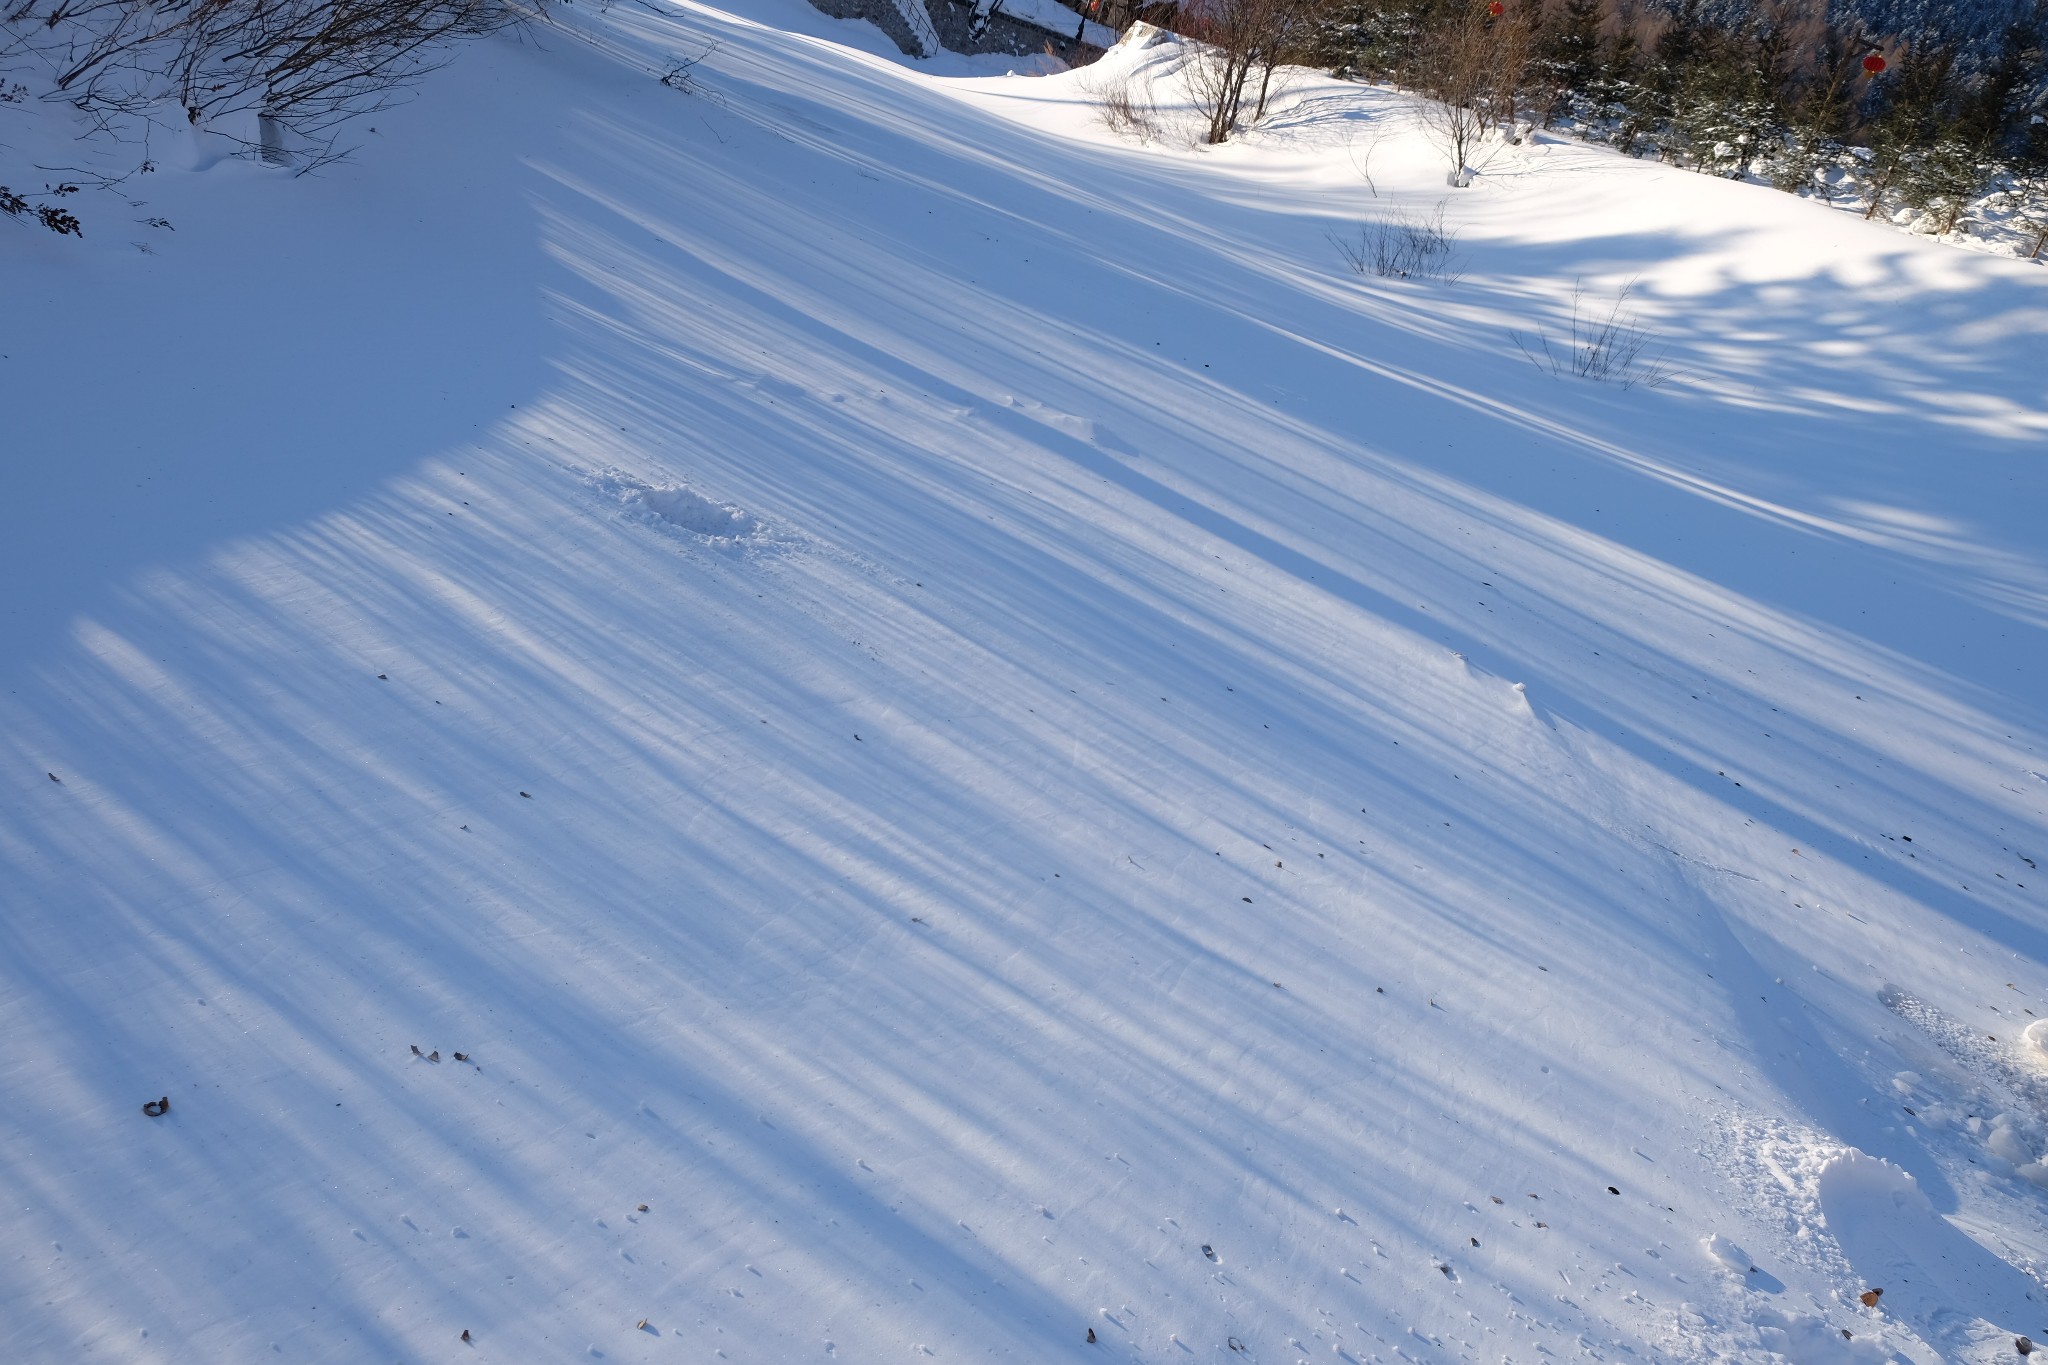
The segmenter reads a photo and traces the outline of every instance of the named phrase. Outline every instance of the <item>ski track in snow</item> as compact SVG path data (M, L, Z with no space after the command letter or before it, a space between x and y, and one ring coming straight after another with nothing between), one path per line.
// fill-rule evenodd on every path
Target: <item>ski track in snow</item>
M343 168L293 181L234 164L152 180L147 209L179 224L147 257L110 235L2 244L23 283L6 359L12 487L0 506L0 1180L14 1255L0 1267L0 1360L706 1360L1991 1361L2048 1332L2045 1065L2018 1040L2047 1002L2042 677L2046 275L1771 194L1555 141L1500 151L1450 207L1469 266L1456 286L1346 275L1327 233L1447 194L1400 96L1302 76L1268 128L1215 151L1115 138L1075 76L1003 77L991 61L903 64L873 32L780 0L579 17L597 43L492 41L464 54ZM1627 392L1552 378L1514 345L1626 280L1685 382ZM1175 56L1165 44L1111 54L1168 100ZM715 39L696 99L650 76Z

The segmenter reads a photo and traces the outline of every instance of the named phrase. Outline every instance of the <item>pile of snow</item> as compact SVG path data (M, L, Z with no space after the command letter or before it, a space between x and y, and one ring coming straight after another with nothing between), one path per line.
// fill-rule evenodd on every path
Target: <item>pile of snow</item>
M1756 1269L1752 1258L1742 1247L1725 1236L1717 1233L1703 1239L1703 1245L1708 1255L1722 1266L1743 1275Z
M758 518L740 508L713 500L681 485L652 486L617 471L593 479L593 485L622 506L631 519L697 539L713 542L734 542L758 535L762 529Z

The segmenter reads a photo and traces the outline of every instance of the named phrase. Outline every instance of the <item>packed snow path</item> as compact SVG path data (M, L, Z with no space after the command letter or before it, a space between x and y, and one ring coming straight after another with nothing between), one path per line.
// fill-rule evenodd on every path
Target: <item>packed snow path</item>
M1391 93L1303 79L1268 128L1215 152L1121 140L1100 124L1086 81L1148 72L1171 105L1171 51L1119 51L1091 76L946 78L881 57L870 31L768 0L745 10L613 8L602 52L554 34L481 46L378 125L354 163L300 180L237 164L161 175L136 192L175 232L89 224L86 244L9 236L0 606L0 1171L12 1256L0 1268L0 1357L10 1361L1085 1361L1986 1360L2048 1335L2045 1055L2020 1037L2048 1000L2048 754L2043 753L2048 272L1908 238L1792 198L1553 142L1502 150L1449 208L1466 264L1457 284L1359 279L1327 235L1446 198L1440 162ZM1520 346L1626 284L1682 381L1626 391L1540 371ZM715 40L694 97L654 77Z

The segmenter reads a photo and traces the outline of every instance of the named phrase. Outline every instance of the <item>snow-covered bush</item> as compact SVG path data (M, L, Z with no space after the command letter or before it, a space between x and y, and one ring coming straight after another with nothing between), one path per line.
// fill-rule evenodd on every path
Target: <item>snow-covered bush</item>
M1359 274L1390 278L1424 278L1455 282L1462 269L1454 253L1456 231L1445 224L1445 204L1439 203L1430 215L1397 213L1390 218L1362 225L1355 235L1348 237L1332 234L1330 238L1347 264Z
M1273 90L1273 77L1283 63L1300 59L1310 51L1312 0L1201 0L1178 11L1173 26L1184 35L1197 40L1185 67L1186 86L1203 121L1202 141L1211 144L1222 144L1246 122L1262 118Z
M1869 211L1939 234L2019 221L1982 209L2005 186L2048 171L2048 8L2020 6L2003 29L1942 8L1920 12L1900 32L1871 32L1854 13L1816 0L1337 0L1319 12L1318 56L1339 73L1391 80L1433 98L1429 124L1461 179L1467 153L1518 110L1637 155L1649 154L1711 174L1758 178L1790 192L1847 193ZM2020 250L2033 246L2033 233L2021 227Z
M1567 333L1554 341L1547 331L1539 332L1533 349L1517 335L1513 338L1531 362L1559 377L1567 376L1614 384L1621 388L1658 387L1677 377L1655 337L1626 306L1634 282L1621 288L1606 308L1587 302L1582 286L1573 289Z
M29 197L0 184L0 212L21 220L35 222L60 235L82 235L82 225L76 215L52 200L56 195L70 192L76 187L60 186L46 195Z

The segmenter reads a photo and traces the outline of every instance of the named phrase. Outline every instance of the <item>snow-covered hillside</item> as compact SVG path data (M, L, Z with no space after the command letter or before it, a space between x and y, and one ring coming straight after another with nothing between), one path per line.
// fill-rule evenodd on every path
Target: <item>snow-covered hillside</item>
M1501 150L1456 193L1402 96L1303 77L1265 128L1216 150L1112 133L1090 94L1121 73L1173 106L1172 46L1129 47L1082 73L1007 76L987 59L904 65L875 33L786 0L640 5L476 47L374 126L354 162L302 179L235 160L82 196L83 242L1 224L0 556L0 1358L12 1362L1076 1361L1997 1361L2048 1335L2048 1054L2022 1036L2048 1014L2047 271L1906 236L1794 198L1551 140ZM1631 282L1630 305L1680 378L1624 390L1532 363ZM1463 265L1456 282L1356 275L1330 239L1444 201ZM715 42L693 96L655 78Z

